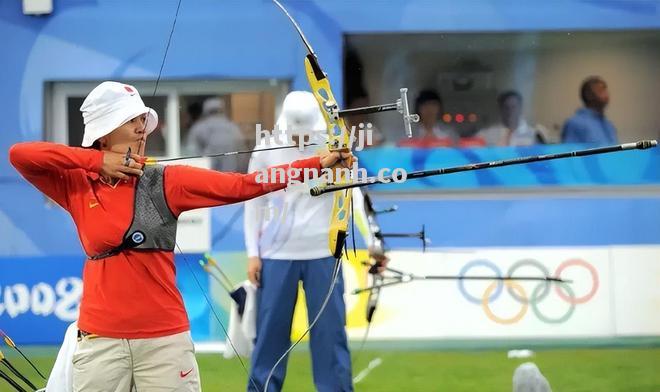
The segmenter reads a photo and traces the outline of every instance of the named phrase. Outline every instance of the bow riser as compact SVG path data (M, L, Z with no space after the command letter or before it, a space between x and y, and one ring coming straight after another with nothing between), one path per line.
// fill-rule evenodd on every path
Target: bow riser
M350 152L351 136L343 118L338 115L339 108L332 92L328 78L320 68L316 58L313 54L308 54L305 59L305 67L307 78L313 93L318 103L327 125L328 141L328 147L329 151ZM334 193L333 207L330 219L329 240L329 249L335 258L340 258L347 234L349 220L352 191L340 191ZM347 184L350 180L344 168L337 166L334 171L333 184Z

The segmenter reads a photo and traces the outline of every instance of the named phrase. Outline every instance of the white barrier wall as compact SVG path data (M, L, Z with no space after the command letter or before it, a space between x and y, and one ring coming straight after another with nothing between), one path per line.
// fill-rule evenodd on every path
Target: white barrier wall
M613 283L614 287L612 291L612 304L615 314L615 331L617 335L623 336L656 335L660 334L660 247L618 247L611 250Z
M369 335L371 339L418 339L532 337L565 338L578 337L610 337L630 335L660 335L660 246L641 246L637 247L481 249L440 252L391 252L390 267L418 275L497 276L558 276L573 283L559 284L534 281L514 281L507 284L495 281L446 281L436 280L416 281L383 288ZM348 330L351 338L360 339L364 333L364 310L366 298L349 294L354 288L364 286L364 269L345 262L346 299L349 316Z

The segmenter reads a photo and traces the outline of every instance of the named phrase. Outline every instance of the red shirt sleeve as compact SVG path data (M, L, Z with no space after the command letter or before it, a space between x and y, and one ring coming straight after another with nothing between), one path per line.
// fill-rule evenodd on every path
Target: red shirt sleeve
M264 180L263 173L257 172L245 174L221 172L187 166L166 166L164 177L166 197L167 202L173 214L177 216L182 212L193 209L217 206L245 201L265 194L274 191L286 188L288 181L302 181L304 177L304 169L316 170L316 175L320 175L320 157L312 157L306 159L298 160L291 163L267 168L268 173L282 169L279 173L287 173L284 178L278 177L274 180ZM288 168L298 169L299 174L289 177Z
M11 163L24 178L42 192L64 208L68 209L67 196L68 170L81 169L92 172L99 172L103 163L103 153L97 150L72 147L60 144L45 142L27 142L13 145L9 151L9 159Z

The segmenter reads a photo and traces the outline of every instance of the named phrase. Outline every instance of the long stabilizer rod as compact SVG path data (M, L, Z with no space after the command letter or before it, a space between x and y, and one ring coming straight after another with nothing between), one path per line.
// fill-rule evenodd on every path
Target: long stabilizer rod
M406 180L456 173L461 172L485 169L544 161L567 158L593 155L616 152L639 149L641 150L656 147L658 143L657 140L644 140L633 143L627 143L618 145L552 154L522 157L505 160L477 163L446 168L419 171L407 173ZM391 175L384 178L373 177L369 177L362 181L339 185L331 185L314 187L310 191L311 196L318 196L330 192L380 183L390 183L401 178Z

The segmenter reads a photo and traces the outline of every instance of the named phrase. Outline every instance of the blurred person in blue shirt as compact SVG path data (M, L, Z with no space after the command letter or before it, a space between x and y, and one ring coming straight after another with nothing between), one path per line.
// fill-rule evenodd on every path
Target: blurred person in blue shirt
M598 76L594 76L586 79L582 84L580 94L585 107L578 109L574 115L565 122L562 131L562 142L567 143L586 143L609 144L616 144L618 141L616 127L604 116L604 111L609 102L609 94L606 82Z

